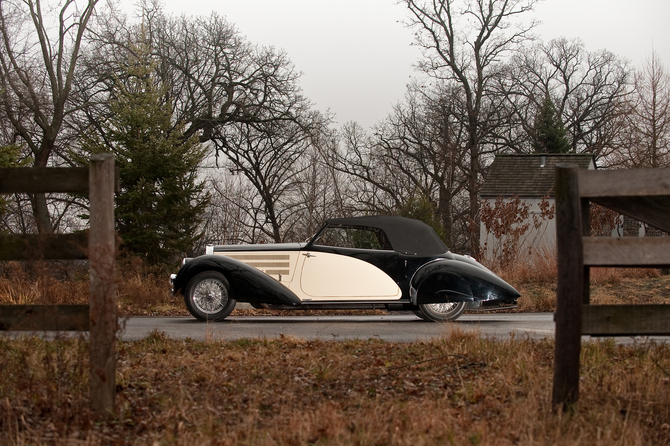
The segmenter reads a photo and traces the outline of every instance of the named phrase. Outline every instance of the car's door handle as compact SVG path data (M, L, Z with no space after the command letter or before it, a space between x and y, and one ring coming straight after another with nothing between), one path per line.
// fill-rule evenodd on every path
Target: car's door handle
M303 255L309 258L313 257L317 257L316 256L311 254L312 253L307 252L309 253L303 253Z

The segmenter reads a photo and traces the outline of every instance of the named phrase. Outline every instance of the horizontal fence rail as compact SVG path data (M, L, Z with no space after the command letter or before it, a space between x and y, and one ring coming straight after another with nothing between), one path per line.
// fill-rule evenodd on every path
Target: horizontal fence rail
M637 237L583 237L584 256L583 260L584 266L606 266L629 267L662 267L668 264L670 252L670 238L666 237L643 238Z
M87 193L89 189L89 167L32 167L30 168L0 168L0 194L27 193L31 194L38 193ZM114 190L119 191L119 166L114 166Z
M658 169L637 169L615 170L582 170L577 173L579 185L579 196L584 198L611 197L632 197L655 196L670 196L670 168L660 168Z
M582 327L582 334L596 336L642 336L665 335L670 331L670 305L584 305L582 309L583 320Z
M88 331L90 327L89 305L0 305L0 330L9 331Z
M15 260L20 260L24 261L31 260L73 260L86 259L88 256L88 232L80 232L82 233L62 234L18 235L0 235L0 261Z
M89 168L85 167L59 168L38 168L4 168L0 169L0 193L84 193L88 191L89 185Z

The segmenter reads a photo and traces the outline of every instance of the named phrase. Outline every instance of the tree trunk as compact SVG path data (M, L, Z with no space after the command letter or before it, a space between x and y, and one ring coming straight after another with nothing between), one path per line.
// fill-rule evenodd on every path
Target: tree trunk
M453 225L451 215L451 209L452 203L451 190L443 184L441 184L439 190L438 207L437 211L442 225L444 229L444 240L447 246L451 248L453 243L452 238Z
M468 187L469 191L469 219L470 255L474 256L478 256L480 247L480 242L479 237L481 224L479 211L480 207L479 198L479 190L480 186L479 179L479 169L480 157L477 134L477 121L474 113L471 113L469 129L470 136L469 141L469 148L470 158Z
M39 234L47 234L54 233L46 200L46 196L43 192L38 194L30 194L30 199L36 227Z

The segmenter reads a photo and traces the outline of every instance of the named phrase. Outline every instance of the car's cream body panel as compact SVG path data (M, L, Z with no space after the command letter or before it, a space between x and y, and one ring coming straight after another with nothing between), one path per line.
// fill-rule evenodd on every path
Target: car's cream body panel
M213 253L236 259L249 265L272 277L290 290L304 302L333 301L354 301L394 300L402 298L402 292L396 283L384 272L370 263L348 256L312 251L229 251Z

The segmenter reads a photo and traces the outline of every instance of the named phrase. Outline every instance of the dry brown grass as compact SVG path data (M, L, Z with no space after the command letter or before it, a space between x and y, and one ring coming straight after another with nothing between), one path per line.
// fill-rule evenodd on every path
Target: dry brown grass
M524 339L493 341L457 332L441 340L403 344L369 341L322 342L291 339L218 342L174 341L157 332L142 341L120 343L117 372L117 415L107 420L96 420L87 409L86 343L81 340L42 341L37 339L15 340L0 339L0 360L4 369L0 381L0 445L76 445L121 444L134 445L436 445L670 445L670 346L648 343L624 347L608 341L588 343L583 347L580 403L567 413L553 412L550 406L553 354L553 342Z
M83 262L4 262L0 270L0 304L86 304L89 299L89 282L87 265ZM181 299L171 296L168 278L169 274L168 269L148 266L137 258L121 261L116 266L116 280L119 311L121 315L188 315Z
M665 304L670 303L670 275L656 268L591 268L590 272L591 292L591 304ZM494 271L518 289L522 296L519 300L517 311L532 312L551 312L555 310L556 300L557 264L555 252L544 251L522 259L505 269Z
M85 303L88 299L88 278L81 265L73 263L69 265L61 262L7 262L2 264L0 275L0 303L11 304L54 304Z

